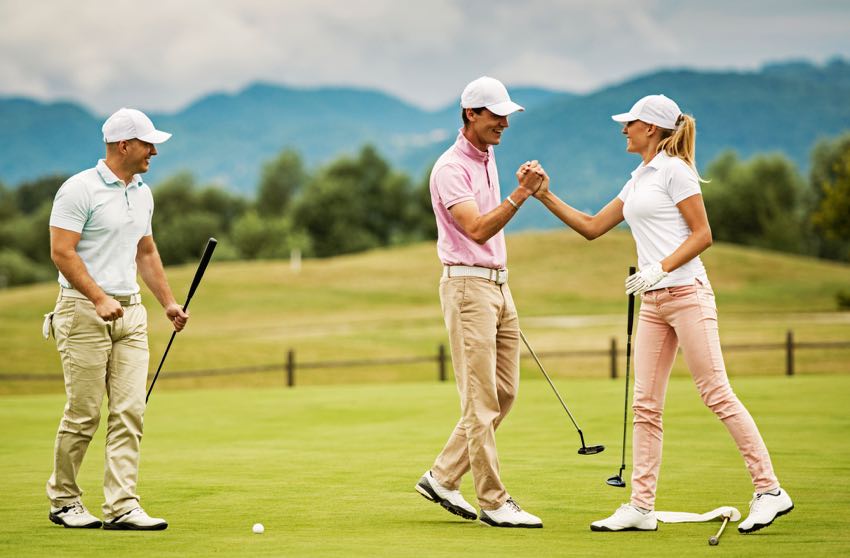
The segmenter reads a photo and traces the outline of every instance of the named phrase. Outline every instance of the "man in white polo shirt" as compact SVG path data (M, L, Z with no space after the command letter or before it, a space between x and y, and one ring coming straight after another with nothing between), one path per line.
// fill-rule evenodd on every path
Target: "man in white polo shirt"
M541 168L536 162L524 163L517 172L518 186L505 199L501 197L493 146L500 143L502 133L508 128L508 115L525 109L512 101L504 85L496 79L484 76L468 84L461 96L463 126L454 144L438 160L431 173L430 190L438 231L437 251L444 268L440 286L441 303L450 340L454 370L461 401L461 417L443 450L415 487L423 497L441 505L450 512L471 521L480 516L458 491L462 476L471 470L481 511L480 518L485 524L498 527L542 527L541 519L525 511L510 497L500 479L494 432L510 409L516 396L519 378L519 325L516 309L507 283L506 250L503 229L519 208L542 184Z
M51 257L59 271L60 295L46 331L54 335L63 366L67 401L55 442L53 471L46 485L51 506L49 520L69 528L99 528L129 530L159 530L167 528L166 520L149 517L140 506L136 489L149 357L146 311L140 300L137 270L179 332L189 319L171 293L152 234L153 196L140 175L148 170L151 158L157 154L156 145L165 142L172 135L156 129L150 119L138 110L122 108L107 119L102 128L107 155L96 166L69 178L57 191L50 219ZM105 455L103 522L89 512L82 503L77 474L90 442L99 425L101 405L104 395L109 399Z

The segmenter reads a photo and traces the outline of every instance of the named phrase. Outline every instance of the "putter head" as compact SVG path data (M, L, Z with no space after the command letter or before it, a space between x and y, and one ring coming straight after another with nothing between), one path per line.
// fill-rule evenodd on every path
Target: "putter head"
M603 452L605 448L604 445L598 445L594 446L583 446L578 450L578 454L583 455L590 455L597 454Z
M609 477L606 482L609 485L614 487L625 488L626 484L619 474L614 476Z

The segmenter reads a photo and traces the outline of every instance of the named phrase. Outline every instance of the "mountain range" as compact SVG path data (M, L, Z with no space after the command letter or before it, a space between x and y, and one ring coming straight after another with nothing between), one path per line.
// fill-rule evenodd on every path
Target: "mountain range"
M625 141L610 115L628 110L639 97L660 92L676 100L684 112L694 115L698 123L697 162L701 171L724 149L735 149L743 158L762 152L782 152L805 171L814 142L850 130L850 62L838 58L821 65L798 61L769 64L756 71L701 71L685 69L656 71L582 95L537 88L509 88L513 99L528 109L511 117L510 126L496 152L503 191L513 188L513 171L526 159L539 159L550 174L553 189L567 201L584 209L596 210L615 195L640 160L624 151ZM391 163L409 173L418 183L441 152L453 141L460 124L460 109L454 104L435 111L423 110L379 91L341 87L297 88L258 82L234 94L219 93L206 96L175 113L149 113L158 127L175 135L161 150L146 178L152 185L178 171L189 170L203 183L215 183L250 196L255 191L262 164L287 147L299 152L309 167L358 151L366 143L374 144ZM0 98L0 181L10 186L48 174L70 174L93 165L103 152L100 130L104 115L96 115L78 104L67 102L46 103L24 98ZM521 212L511 225L513 229L550 227L554 222L540 206Z

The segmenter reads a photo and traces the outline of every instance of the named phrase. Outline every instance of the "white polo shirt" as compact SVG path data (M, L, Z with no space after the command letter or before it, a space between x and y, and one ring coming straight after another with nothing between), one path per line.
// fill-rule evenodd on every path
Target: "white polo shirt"
M631 173L632 177L625 185L618 196L624 203L623 211L624 217L630 228L636 243L639 269L660 261L670 255L689 237L692 232L676 205L687 198L701 193L698 177L694 170L680 158L672 157L661 151L649 163L640 165ZM652 289L693 284L696 278L708 285L708 278L701 260L698 256L671 272Z
M81 233L81 239L75 249L95 282L107 293L113 295L127 295L139 292L136 263L137 246L142 237L152 235L151 222L154 205L151 190L142 180L140 175L134 175L131 183L127 185L115 175L101 158L96 166L71 177L59 188L54 201L50 219L50 226ZM74 288L60 272L58 279L61 286Z

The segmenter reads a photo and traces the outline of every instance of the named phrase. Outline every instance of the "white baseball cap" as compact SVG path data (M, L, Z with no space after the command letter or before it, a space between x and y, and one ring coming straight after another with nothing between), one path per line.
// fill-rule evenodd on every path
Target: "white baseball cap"
M511 101L510 97L506 88L499 80L490 77L484 76L473 81L466 86L461 95L461 108L485 108L499 116L505 116L518 111L524 111L523 107Z
M102 128L104 143L111 143L124 140L135 139L154 144L159 144L168 140L172 134L157 130L151 120L139 110L126 108L121 108L106 120Z
M626 123L637 120L656 125L662 128L672 130L676 128L678 118L682 115L681 110L675 102L664 95L659 94L646 96L637 101L627 113L617 114L611 117L614 121Z

